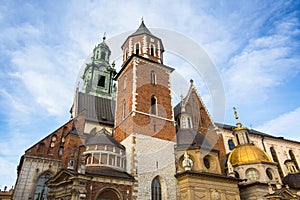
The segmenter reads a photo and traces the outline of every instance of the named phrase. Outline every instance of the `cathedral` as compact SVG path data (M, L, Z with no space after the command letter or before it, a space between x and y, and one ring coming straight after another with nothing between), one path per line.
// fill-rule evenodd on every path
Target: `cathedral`
M110 62L111 50L104 40L93 48L91 60L85 67L82 77L82 86L76 90L72 107L70 120L27 149L21 158L17 170L17 179L13 196L13 200L85 200L188 200L252 200L268 199L272 200L289 199L300 199L300 142L274 136L244 127L235 108L232 113L236 120L236 125L219 124L213 121L192 79L185 95L177 105L172 105L172 99L170 75L176 69L164 63L164 51L163 40L152 34L142 21L138 29L126 38L121 47L123 53L121 69L116 71L114 62Z

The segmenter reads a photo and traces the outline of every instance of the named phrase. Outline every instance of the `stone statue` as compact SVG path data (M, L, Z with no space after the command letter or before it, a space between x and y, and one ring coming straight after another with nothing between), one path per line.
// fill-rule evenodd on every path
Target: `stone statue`
M186 170L184 171L190 170L191 170L191 169L193 165L193 161L192 161L186 151L184 154L184 158L182 162L182 167Z

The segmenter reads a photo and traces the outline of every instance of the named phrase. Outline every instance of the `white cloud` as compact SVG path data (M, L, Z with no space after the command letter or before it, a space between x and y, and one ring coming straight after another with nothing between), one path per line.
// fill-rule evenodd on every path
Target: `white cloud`
M9 131L2 134L10 136L7 143L2 145L13 145L15 140L19 147L15 152L1 152L14 156L21 153L32 144L52 130L68 119L68 111L71 106L76 77L80 67L97 42L100 42L103 32L107 32L107 39L122 32L136 29L139 25L141 17L144 17L147 27L158 27L177 31L191 38L204 47L217 66L221 70L229 99L228 105L248 103L254 107L256 102L268 98L268 89L283 83L293 72L297 72L299 63L294 57L290 56L296 45L290 38L300 33L298 27L299 22L293 13L276 21L276 27L267 23L283 7L282 2L259 2L259 6L251 1L227 2L209 1L184 3L172 0L167 1L136 2L94 1L71 1L63 5L63 13L54 11L49 8L26 4L27 16L16 15L16 13L24 10L10 5L0 6L0 18L0 53L5 56L0 56L0 63L5 58L5 69L9 69L8 77L1 84L1 101L6 102L2 107L7 106L4 113L9 123ZM194 75L188 70L189 66L173 61L175 69L181 68L178 81L186 81L175 93L185 95L189 85L189 78ZM201 83L201 77L193 78L204 101L210 104L211 98L205 84ZM246 113L252 110L242 110ZM2 24L7 25L2 28Z
M298 122L300 117L300 107L292 111L283 114L269 121L264 124L257 127L255 129L271 134L275 134L278 136L282 136L286 138L287 139L293 139L299 141L300 141L300 137L298 131L299 129L300 131L300 123Z
M287 77L295 76L300 71L300 67L297 63L300 61L297 57L293 57L293 49L291 45L293 42L293 38L288 35L284 35L277 33L272 35L259 37L250 39L249 42L242 51L235 56L231 58L229 63L230 67L224 71L223 76L225 81L227 93L229 98L229 101L238 104L247 104L257 102L264 102L270 97L268 91L269 88L273 88L284 83Z
M6 181L5 183L1 181L0 182L0 189L3 190L6 185L7 187L7 192L13 186L14 186L16 178L16 169L17 167L14 162L7 161L7 159L5 158L0 157L0 174L1 180L5 180Z

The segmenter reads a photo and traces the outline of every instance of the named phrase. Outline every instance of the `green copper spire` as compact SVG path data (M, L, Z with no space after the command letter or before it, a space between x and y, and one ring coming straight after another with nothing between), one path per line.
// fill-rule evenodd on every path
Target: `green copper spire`
M113 78L116 73L114 67L114 63L110 66L109 60L111 52L108 46L105 42L106 38L106 34L105 32L102 38L102 42L95 46L92 53L91 62L87 64L83 74L82 78L84 82L82 92L87 93L92 95L110 99L114 98L115 94L113 86Z

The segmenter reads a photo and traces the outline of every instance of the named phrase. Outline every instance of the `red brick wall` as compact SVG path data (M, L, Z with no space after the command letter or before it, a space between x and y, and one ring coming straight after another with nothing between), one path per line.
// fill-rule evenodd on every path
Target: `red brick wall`
M163 56L162 52L163 50L163 46L160 40L159 41L156 37L152 37L148 35L140 35L131 38L132 40L132 49L131 54L135 54L135 43L139 42L140 44L140 50L139 55L144 56L143 51L143 46L144 36L146 36L147 50L148 51L144 54L147 54L148 59L152 60L156 62L160 62L158 61L160 60L163 60ZM125 50L126 48L129 52L129 38L124 44L123 48L122 46L123 56L123 61L124 61L130 57L125 58ZM150 44L153 44L155 47L155 56L151 56L150 51ZM159 54L158 41L160 44L160 53L161 58L159 60L158 54Z
M130 133L137 133L154 136L155 137L168 140L174 140L176 133L174 123L169 120L173 120L172 112L171 95L169 77L169 69L156 65L158 64L149 63L139 58L134 58L128 65L128 67L118 79L118 90L116 118L116 124L114 136L118 141L121 141L127 137ZM135 116L130 116L122 122L122 110L124 98L126 101L126 114L130 113L132 109L133 73L133 61L137 61L138 64L136 68L136 111L141 112L146 114L135 113ZM151 96L155 96L157 100L157 117L153 116L149 116L151 109ZM156 85L151 84L151 72L156 72ZM126 84L126 88L124 91L124 78L125 74L127 79Z

